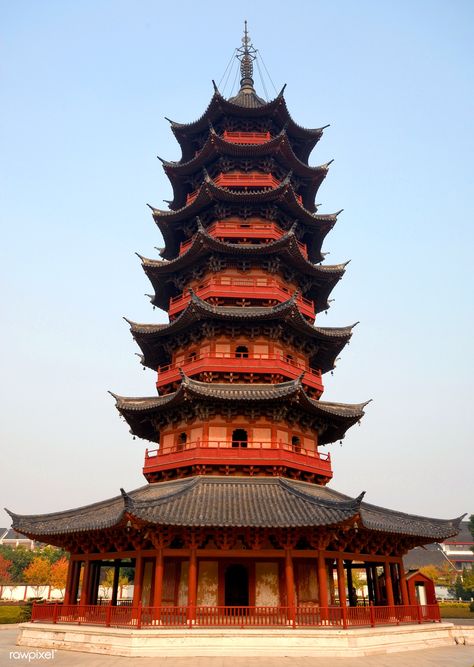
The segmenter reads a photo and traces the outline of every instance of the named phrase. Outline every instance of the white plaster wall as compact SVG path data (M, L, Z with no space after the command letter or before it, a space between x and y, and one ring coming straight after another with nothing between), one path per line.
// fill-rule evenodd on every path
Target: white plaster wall
M218 565L217 561L199 561L198 579L197 604L199 605L218 606Z
M278 606L280 602L279 595L278 563L272 562L257 562L255 567L256 581L256 597L255 602L256 606Z

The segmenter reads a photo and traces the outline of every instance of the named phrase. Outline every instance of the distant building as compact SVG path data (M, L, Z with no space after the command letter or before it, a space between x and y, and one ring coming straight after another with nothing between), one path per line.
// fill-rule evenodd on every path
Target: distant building
M20 546L31 550L35 550L35 541L19 533L13 529L9 528L0 528L0 545L4 546L8 546L16 548Z
M449 538L439 545L443 553L454 565L457 571L461 571L464 569L474 569L474 539L469 529L469 521L462 521L460 527L460 532L455 537Z

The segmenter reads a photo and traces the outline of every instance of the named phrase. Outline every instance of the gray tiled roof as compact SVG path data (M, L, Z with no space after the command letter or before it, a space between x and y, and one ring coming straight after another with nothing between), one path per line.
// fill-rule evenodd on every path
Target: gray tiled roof
M284 322L291 330L306 337L318 345L317 358L313 359L312 364L324 373L332 369L336 358L350 339L355 324L343 327L315 327L302 316L296 303L296 294L286 301L271 307L250 307L214 306L201 299L190 289L191 299L188 305L177 318L168 324L143 324L133 322L125 318L130 325L132 334L143 353L143 364L155 370L161 363L168 363L163 359L162 345L171 337L188 330L199 322L214 320L221 322L247 323L251 326L266 322L279 324Z
M15 528L35 537L100 529L117 525L126 513L151 524L196 527L213 527L226 526L278 528L334 525L359 515L363 526L372 531L418 536L422 539L453 536L457 531L458 520L440 520L397 512L361 502L363 493L357 498L351 498L327 487L278 477L200 477L151 484L131 492L91 505L57 513L31 516L11 514ZM379 518L373 522L374 511Z

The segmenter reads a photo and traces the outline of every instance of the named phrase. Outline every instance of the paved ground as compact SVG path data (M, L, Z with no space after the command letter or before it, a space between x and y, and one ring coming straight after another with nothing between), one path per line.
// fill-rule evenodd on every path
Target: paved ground
M22 651L37 651L26 647L15 647L17 628L13 627L0 631L0 667L19 665L51 665L55 667L129 667L137 665L141 667L311 667L350 667L474 667L474 646L455 646L404 652L388 655L353 658L214 658L209 657L193 658L130 658L62 651L55 651L53 660L38 656L36 659L10 657L10 652Z

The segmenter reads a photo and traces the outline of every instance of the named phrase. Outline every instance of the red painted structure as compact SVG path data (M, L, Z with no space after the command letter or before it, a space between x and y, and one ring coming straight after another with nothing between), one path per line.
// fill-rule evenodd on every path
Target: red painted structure
M365 404L346 404L322 401L322 375L333 368L337 357L352 335L352 328L314 327L315 315L328 307L328 296L344 271L344 265L321 266L323 241L337 215L318 215L313 200L328 168L309 167L308 158L323 131L302 128L290 117L282 93L270 103L258 97L252 85L252 50L246 33L241 53L242 87L236 96L226 101L217 90L204 116L189 125L171 124L182 151L181 161L163 163L176 195L168 211L152 210L165 241L161 260L141 260L156 292L151 301L168 308L169 324L131 324L131 331L143 353L142 364L158 372L157 396L133 398L115 396L118 409L134 435L154 443L146 449L143 471L147 486L93 505L51 515L13 516L14 528L41 541L64 547L71 555L64 605L34 605L32 621L143 627L227 626L368 626L441 620L434 598L420 606L409 593L401 556L411 547L456 534L458 522L411 516L364 503L325 487L332 477L331 457L321 448L344 437L347 430L363 417ZM133 570L134 593L129 605L117 603L120 572ZM115 570L110 605L100 604L99 590L105 567ZM370 605L361 607L353 582L362 571L367 582Z

